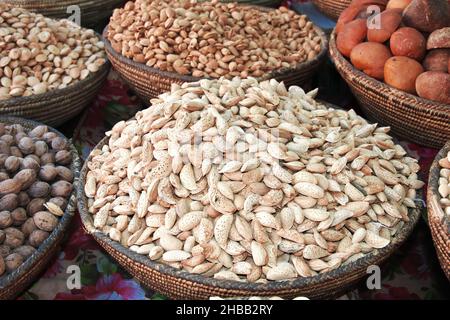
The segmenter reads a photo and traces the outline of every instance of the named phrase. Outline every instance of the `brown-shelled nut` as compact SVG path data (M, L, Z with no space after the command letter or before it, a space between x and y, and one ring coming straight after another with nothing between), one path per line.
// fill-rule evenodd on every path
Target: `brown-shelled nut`
M14 180L19 182L21 186L21 190L25 190L29 188L36 180L36 178L37 174L35 170L31 169L23 169L17 173L13 178Z
M9 175L5 172L0 172L0 182L5 180L9 179Z
M4 229L9 227L13 224L13 220L9 211L1 211L0 214L0 229Z
M5 134L6 130L6 125L4 123L0 123L0 136Z
M48 238L49 234L48 232L39 229L35 229L30 235L28 240L30 245L36 248L37 248Z
M13 156L9 156L5 161L4 166L7 171L12 173L18 170L20 166L21 160L20 162L20 158Z
M72 154L70 151L64 150L60 150L62 151L58 151L55 156L55 162L61 165L69 165L72 161Z
M44 134L48 132L48 127L44 125L40 125L36 127L35 128L28 132L28 136L32 138L39 138L43 137Z
M24 158L21 163L21 169L31 169L37 172L40 170L40 164L34 159L30 157L26 157L28 158Z
M46 143L51 144L52 140L57 137L59 136L56 133L52 132L45 132L47 133L43 134L42 138Z
M3 244L4 240L6 239L6 235L4 231L0 229L0 245Z
M19 227L17 226L21 226L28 218L27 213L25 209L21 207L19 207L12 211L11 212L11 216L13 220L13 225Z
M23 126L20 124L14 123L16 124L11 124L9 127L10 132L11 134L15 134L20 133L25 131Z
M0 153L5 155L9 155L10 153L10 147L5 141L1 140L0 141Z
M47 197L50 191L50 186L48 183L41 181L36 181L29 187L27 191L28 195L32 198L43 198Z
M4 274L6 270L6 267L3 257L0 256L0 276Z
M51 185L51 196L54 197L62 197L66 198L69 197L70 193L71 193L73 188L72 184L66 181L61 180L57 182L56 182Z
M64 211L66 209L68 202L65 198L61 197L53 197L55 198L51 198L48 202L54 203L56 205Z
M14 253L20 254L23 258L25 260L33 254L36 250L35 248L29 245L24 245L14 249L13 252Z
M68 146L67 140L61 137L57 136L58 137L53 138L51 144L52 149L56 151L66 150Z
M1 154L0 155L0 167L2 167L3 168L7 158L9 157L9 151L8 149L8 154L3 153Z
M1 135L0 139L6 143L7 145L11 146L14 142L15 140L13 136L9 134L6 134L2 136Z
M9 255L5 258L6 271L7 270L8 272L12 272L18 268L24 261L23 257L19 254L17 253L13 253Z
M8 180L1 181L0 184L0 196L1 196L12 193L17 193L21 191L22 184L20 180L12 179L6 179Z
M59 179L60 178L63 180L70 182L72 182L74 178L74 175L71 169L63 166L57 166L56 168Z
M26 192L22 191L18 194L18 206L21 207L26 208L26 207L30 201L30 198Z
M2 245L0 245L0 256L4 258L9 255L11 251L10 247L4 244ZM6 239L6 232L5 234L5 241Z
M4 229L6 236L4 243L6 245L13 249L20 246L24 243L25 238L23 233L19 230L15 228L11 227Z
M40 171L39 172L39 178L43 181L50 182L54 180L57 176L58 174L58 170L52 165L48 164L46 165L41 167Z
M40 165L41 159L40 161L40 157L34 154L30 154L28 155L23 159L31 159L35 161Z
M56 163L55 162L55 154L51 152L47 152L40 157L41 161L41 165L52 164Z
M40 211L45 210L44 204L46 203L45 199L39 198L34 198L36 199L32 199L29 204L28 204L26 209L28 214L28 216L33 216L36 212Z
M6 210L7 211L12 211L18 207L18 201L19 203L18 195L14 193L15 194L8 194L4 196L0 199L0 211Z
M28 237L33 231L37 229L37 228L32 217L31 217L27 219L21 227L21 231L22 231L25 237Z
M21 132L16 133L15 138L15 143L18 144L19 144L21 139L25 137L29 137L28 136L25 132L21 131Z
M39 211L33 215L34 222L36 226L40 229L44 231L50 232L55 228L59 221L57 217L51 213L47 211Z
M8 149L10 149L9 153L11 156L15 156L19 158L23 158L24 155L23 154L20 149L16 146L12 146Z
M44 141L36 141L35 144L35 155L39 157L40 157L44 154L48 152L48 146L46 142Z

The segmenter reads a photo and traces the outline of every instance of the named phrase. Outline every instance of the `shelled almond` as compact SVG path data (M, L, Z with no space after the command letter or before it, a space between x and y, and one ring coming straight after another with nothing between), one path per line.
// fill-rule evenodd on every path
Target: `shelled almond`
M389 128L367 123L353 111L335 110L314 100L317 90L306 93L298 86L287 87L275 80L259 82L254 78L226 80L222 78L172 86L172 90L151 101L151 108L138 112L133 120L118 122L108 134L109 143L91 153L84 188L94 227L133 251L159 262L194 273L224 279L264 282L312 276L330 271L388 245L409 219L407 209L415 207L416 190L424 185L418 178L419 165L400 145L396 145L388 134Z
M322 49L321 38L305 15L298 15L294 12L283 7L275 10L266 10L249 6L240 6L235 3L221 3L217 1L186 1L138 0L128 2L123 8L115 10L109 24L107 36L114 50L126 57L158 69L196 77L209 77L214 78L239 76L244 78L248 76L260 77L276 69L291 68L302 62L314 59Z
M77 82L86 78L91 74L97 72L102 65L106 62L103 43L97 36L93 30L85 29L67 20L54 20L28 11L20 8L7 8L6 5L0 4L0 100L37 94L41 94L52 90L65 88Z
M439 160L439 165L441 168L440 173L438 190L440 198L440 202L444 211L449 218L450 216L450 152L448 152L446 156Z

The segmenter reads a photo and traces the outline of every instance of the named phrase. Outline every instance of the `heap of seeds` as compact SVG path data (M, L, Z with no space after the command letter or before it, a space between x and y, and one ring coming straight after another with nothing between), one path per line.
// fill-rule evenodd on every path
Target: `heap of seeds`
M245 78L249 76L259 77L276 69L293 67L302 62L314 59L322 48L321 39L316 32L312 23L303 15L299 15L283 7L277 10L265 11L254 7L240 6L235 3L224 4L217 1L205 2L190 1L137 0L126 4L124 8L116 9L110 20L107 36L114 50L135 61L163 70L196 77L205 77L218 78L222 76L230 77L238 76Z
M105 62L104 45L92 30L82 28L67 20L55 20L18 8L8 8L0 3L0 100L8 99L13 97L30 96L34 94L41 94L51 90L61 89L86 78L92 73L96 72Z
M450 152L448 152L446 156L439 160L439 164L441 168L440 173L439 182L438 180L439 185L438 190L441 197L440 202L443 209L447 216L450 217Z
M388 135L389 128L367 123L353 111L335 110L313 100L317 91L306 93L299 87L291 86L288 91L283 84L273 80L258 83L255 78L226 80L221 78L173 86L171 91L151 100L152 107L137 113L135 119L118 122L108 134L110 143L93 152L89 161L85 187L89 210L93 214L95 227L130 249L149 258L189 272L222 279L255 281L280 280L311 276L332 270L388 245L408 219L408 208L415 207L416 190L424 186L417 176L419 168L416 160L407 156L405 150Z

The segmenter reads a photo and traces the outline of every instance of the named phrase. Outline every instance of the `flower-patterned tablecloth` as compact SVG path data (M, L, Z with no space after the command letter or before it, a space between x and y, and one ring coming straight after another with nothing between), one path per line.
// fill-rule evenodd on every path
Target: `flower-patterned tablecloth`
M74 219L62 251L58 254L42 276L20 299L164 299L165 297L142 286L105 253L93 239L83 231L78 214ZM368 290L363 280L357 289L342 298L347 299L450 299L449 284L439 266L428 228L425 221L421 220L408 241L382 267L382 288L378 290ZM96 100L78 121L78 125L73 135L73 140L84 160L95 144L104 136L104 132L119 120L130 118L140 108L141 104L112 70ZM423 172L427 172L437 151L432 149L420 147L414 144L402 142L412 155L420 159ZM70 274L66 272L71 265L79 266L81 274L81 288L69 290L67 284ZM334 95L334 102L344 107L353 106L351 96L345 90L339 89L339 96ZM327 77L320 76L315 80L321 89L325 83L339 83L328 64ZM326 92L321 96L326 98L330 96L330 89L337 90L335 85ZM70 126L63 126L62 130L68 135Z

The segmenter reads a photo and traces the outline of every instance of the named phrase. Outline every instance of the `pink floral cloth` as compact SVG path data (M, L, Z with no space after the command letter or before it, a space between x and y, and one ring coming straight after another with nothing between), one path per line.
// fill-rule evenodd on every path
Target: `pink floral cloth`
M20 299L92 300L165 299L165 297L143 286L125 271L103 251L93 239L82 230L80 218L76 215L63 249L56 257L45 273ZM425 221L420 221L409 240L382 267L382 288L378 290L368 290L363 280L356 290L343 297L343 299L448 299L450 295L448 282L439 267L429 231ZM138 110L140 104L114 72L111 72L105 85L96 100L82 118L74 135L73 139L84 160L91 150L113 124L122 119L128 119ZM420 159L424 180L437 150L422 147L409 143L402 143L413 156ZM69 290L67 284L68 274L66 270L71 265L79 266L81 273L81 288Z

